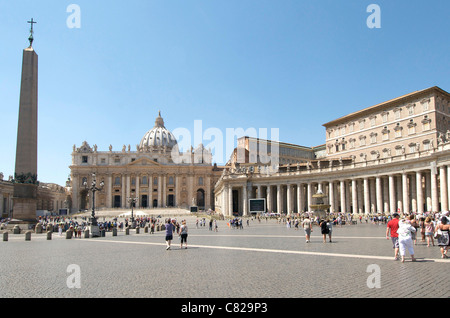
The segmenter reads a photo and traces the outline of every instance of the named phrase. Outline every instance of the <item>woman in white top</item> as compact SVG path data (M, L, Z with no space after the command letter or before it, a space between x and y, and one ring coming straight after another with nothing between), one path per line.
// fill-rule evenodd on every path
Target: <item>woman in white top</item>
M414 256L414 252L412 236L411 234L412 232L416 232L416 229L409 223L405 221L407 220L402 219L399 223L399 228L397 231L398 234L399 250L401 256L401 260L403 263L405 259L406 249L408 249L409 253L411 256L413 262L417 261L416 260Z

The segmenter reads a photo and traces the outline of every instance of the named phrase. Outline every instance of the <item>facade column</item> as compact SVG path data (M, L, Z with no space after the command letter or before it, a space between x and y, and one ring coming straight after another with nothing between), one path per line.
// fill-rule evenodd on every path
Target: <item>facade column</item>
M395 192L394 175L389 175L389 199L390 213L394 213L398 211L396 211L396 207L395 200L396 200L395 196Z
M107 185L106 202L106 208L111 208L112 206L112 176L113 175L109 174L107 176Z
M341 180L340 183L340 198L341 212L347 213L346 204L346 194L345 180Z
M124 173L122 173L121 178L122 189L121 196L121 208L126 208L126 177Z
M141 206L140 189L140 178L139 174L136 174L135 195L136 198L138 198L137 202L135 203L135 207L137 208Z
M130 174L127 174L126 179L126 196L125 200L127 204L128 202L127 198L131 197L130 196L131 190L131 181ZM131 208L131 203L130 206Z
M165 207L167 206L167 187L167 175L165 174L163 174L162 181L162 206Z
M386 178L382 178L383 184L383 199L384 213L389 213L390 208L389 207L389 187L388 178L384 177Z
M181 188L180 183L180 178L178 174L177 174L175 178L175 201L174 205L177 207L179 207L181 202L180 197L180 192ZM222 201L222 213L224 213L224 207L223 209L224 201ZM149 196L150 194L150 189L149 191Z
M404 213L408 213L410 212L409 199L408 179L408 175L405 173L404 173L402 175L402 189L403 207L403 211Z
M76 174L72 175L72 211L70 212L78 212L79 210L79 182L78 175L74 175ZM3 207L3 199L0 203ZM9 217L9 211L5 211L8 215Z
M396 176L398 177L394 177L396 181L395 180L396 190L396 194L397 210L402 212L405 213L403 205L402 185L402 177L400 176Z
M351 185L352 189L351 188L352 202L352 213L354 214L358 213L358 208L357 191L357 181L356 179L352 179L351 181Z
M257 185L257 198L263 198L262 193L262 187L261 185Z
M382 191L381 178L380 176L376 176L375 183L376 181L376 201L377 205L376 209L378 213L382 213L383 211L383 198Z
M158 174L157 178L158 178L157 198L157 207L162 207L162 179L161 175ZM190 205L190 202L188 197L188 205Z
M370 195L369 188L369 179L370 178L366 177L364 179L364 210L365 214L370 214L370 198L369 193Z
M431 192L432 208L432 212L438 212L439 210L439 199L437 183L437 172L435 169L431 169L430 173L431 179Z

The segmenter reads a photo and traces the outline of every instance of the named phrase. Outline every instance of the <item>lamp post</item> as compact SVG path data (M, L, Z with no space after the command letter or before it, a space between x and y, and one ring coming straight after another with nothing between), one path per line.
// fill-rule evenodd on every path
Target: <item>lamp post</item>
M92 192L92 211L90 221L90 226L91 232L93 237L98 236L100 236L100 234L98 226L97 219L95 216L95 193L96 191L100 191L103 189L104 185L104 181L101 181L98 188L97 185L96 177L95 173L92 173L92 181L90 186L89 187L87 182L84 182L83 186L84 184L85 189Z
M130 197L126 199L128 200L127 201L131 204L132 211L131 209L131 220L132 228L135 228L136 226L136 224L134 218L133 212L133 208L136 202L137 204L138 200L138 197Z

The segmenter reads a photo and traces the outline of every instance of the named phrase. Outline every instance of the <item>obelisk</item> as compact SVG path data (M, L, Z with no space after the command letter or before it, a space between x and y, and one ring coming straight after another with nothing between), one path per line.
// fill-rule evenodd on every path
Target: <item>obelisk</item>
M29 40L30 46L23 50L22 70L19 109L16 153L13 202L13 218L16 222L23 223L36 223L37 195L37 155L38 113L38 56L32 47L33 37L33 25L35 22L31 18L31 27Z

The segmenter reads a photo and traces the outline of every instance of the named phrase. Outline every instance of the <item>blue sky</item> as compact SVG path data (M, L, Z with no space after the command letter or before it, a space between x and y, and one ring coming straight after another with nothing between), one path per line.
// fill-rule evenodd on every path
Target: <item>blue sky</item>
M28 45L29 26L26 22L32 17L36 21L33 47L39 55L39 99L38 180L63 185L70 172L72 147L85 141L105 152L111 143L114 150L120 150L123 144L131 144L133 150L147 131L152 128L159 109L168 129L185 128L194 131L194 120L201 120L203 129L218 128L225 134L226 128L279 128L279 141L315 147L325 142L324 123L358 110L415 91L434 86L450 91L450 18L450 2L446 0L419 1L415 0L376 1L348 0L163 0L95 1L10 1L0 0L0 88L1 104L0 121L2 129L0 167L6 178L14 173L22 52ZM371 3L381 7L381 28L369 29L366 22L370 14L366 10ZM65 11L72 2L80 7L81 28L69 28L66 22L71 13Z

